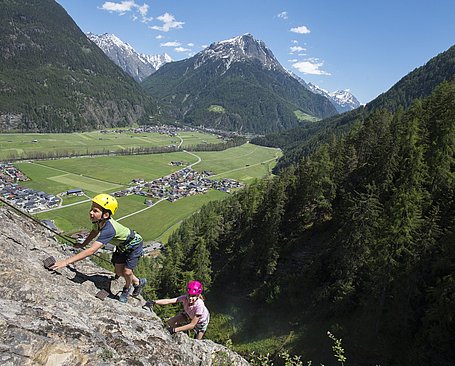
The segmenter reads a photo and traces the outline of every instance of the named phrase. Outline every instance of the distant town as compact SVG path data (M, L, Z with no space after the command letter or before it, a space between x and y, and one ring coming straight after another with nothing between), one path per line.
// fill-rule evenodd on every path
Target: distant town
M142 178L133 179L130 187L112 193L116 198L133 194L140 195L145 197L144 204L150 206L154 204L153 199L160 200L164 199L173 202L181 198L197 194L202 194L206 192L210 189L216 189L228 193L233 189L242 188L244 184L234 180L225 178L218 180L214 180L207 178L214 174L208 171L198 172L188 167L186 167L167 176L147 182ZM29 213L35 213L59 207L62 203L62 196L74 196L85 195L84 191L80 188L75 188L61 193L56 196L52 194L21 186L20 182L28 181L28 177L10 163L0 163L0 197L21 209ZM179 166L185 163L178 161L173 161L169 164Z
M0 163L0 197L17 207L29 213L37 212L57 207L60 205L61 201L59 198L52 194L24 187L18 183L30 180L21 171L9 163Z
M167 176L148 182L141 178L133 179L132 186L120 191L114 192L113 195L119 197L134 194L156 199L166 199L171 202L187 196L204 193L210 189L216 189L228 193L233 189L243 187L243 183L230 179L211 180L208 177L214 174L208 171L200 173L188 167L186 167ZM148 205L153 205L152 201L146 199L144 203ZM181 165L184 163L172 161L171 164L176 165Z
M234 131L229 131L219 130L211 128L207 128L202 126L198 127L181 126L167 125L144 125L139 127L131 128L112 129L106 130L100 130L100 132L105 134L110 133L124 133L128 132L137 133L155 133L166 134L170 136L177 136L179 132L184 131L189 132L196 131L208 133L215 135L219 138L224 139L229 139L236 136L244 136L238 132Z

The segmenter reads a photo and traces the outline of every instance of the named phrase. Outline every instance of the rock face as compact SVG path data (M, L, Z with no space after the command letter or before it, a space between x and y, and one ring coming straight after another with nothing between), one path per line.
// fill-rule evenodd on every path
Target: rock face
M162 321L151 311L142 307L145 301L141 298L129 300L128 304L122 304L114 297L123 285L123 280L114 281L112 272L106 271L87 259L55 272L46 270L42 262L50 256L60 259L72 254L64 251L47 230L36 223L6 208L0 209L0 365L66 365L248 365L247 361L227 348L208 340L196 341L181 333L171 336L164 327ZM103 301L95 297L100 289L109 289L113 294Z

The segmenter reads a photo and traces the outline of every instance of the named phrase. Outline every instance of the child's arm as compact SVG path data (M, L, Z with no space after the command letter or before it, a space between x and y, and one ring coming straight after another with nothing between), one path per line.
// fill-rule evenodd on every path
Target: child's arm
M160 305L164 305L176 303L178 298L174 298L170 299L159 299L154 301L154 303Z
M191 321L191 322L183 326L178 327L174 328L174 331L177 332L190 330L194 328L197 324L200 318L201 317L196 315Z
M88 244L97 236L99 232L95 230L92 230L87 237L82 243L74 245L74 248L82 248L84 247Z
M92 255L105 244L95 241L90 247L71 257L65 260L59 261L57 261L54 265L49 268L53 270L59 269L65 267L70 264L81 260L87 257Z

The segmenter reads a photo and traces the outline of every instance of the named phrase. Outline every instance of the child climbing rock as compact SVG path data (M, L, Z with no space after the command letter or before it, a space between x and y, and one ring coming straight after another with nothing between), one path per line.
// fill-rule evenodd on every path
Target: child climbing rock
M203 287L199 281L190 281L187 286L187 293L178 297L170 299L159 299L151 302L152 304L165 305L180 302L183 304L184 312L178 314L167 321L171 334L178 332L194 329L196 339L202 339L207 329L210 319L210 315L208 310L204 303L202 295Z
M115 221L112 217L118 208L118 202L114 197L107 194L99 194L92 199L92 203L89 215L93 226L91 231L83 243L75 246L77 248L82 248L96 238L90 247L71 257L65 260L57 261L50 269L58 269L81 260L92 255L102 247L108 243L113 244L116 248L111 261L114 265L116 275L124 277L125 281L125 285L119 299L120 302L126 303L130 295L135 296L139 296L147 281L145 278L137 278L133 271L143 253L143 240L140 235Z

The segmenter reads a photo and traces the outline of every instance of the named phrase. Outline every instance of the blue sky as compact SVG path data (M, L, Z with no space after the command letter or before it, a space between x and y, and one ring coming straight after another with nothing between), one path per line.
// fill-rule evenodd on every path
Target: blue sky
M379 1L363 0L223 0L111 0L57 0L83 31L97 34L112 33L135 48L138 52L152 55L166 53L174 60L180 60L192 56L211 43L250 33L257 39L263 41L283 66L303 79L329 91L348 89L363 103L367 103L392 86L404 76L455 44L455 0L383 0Z

